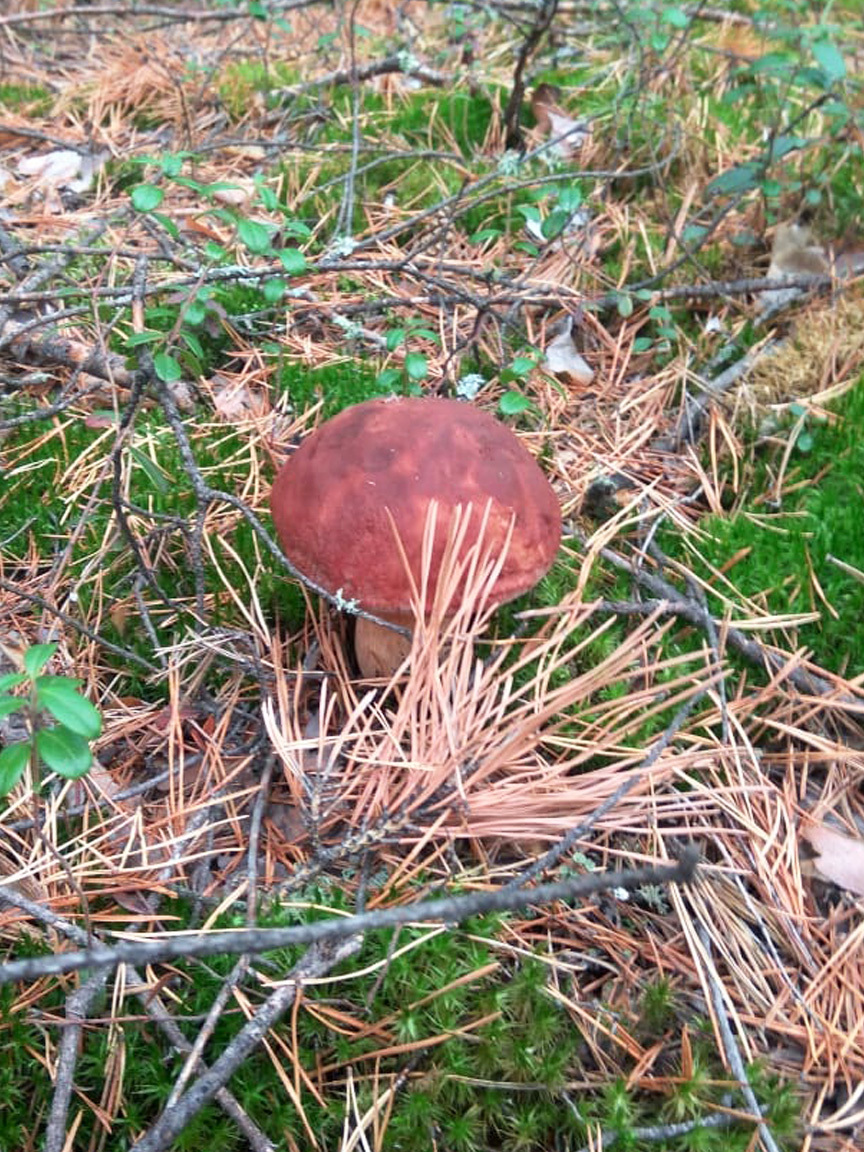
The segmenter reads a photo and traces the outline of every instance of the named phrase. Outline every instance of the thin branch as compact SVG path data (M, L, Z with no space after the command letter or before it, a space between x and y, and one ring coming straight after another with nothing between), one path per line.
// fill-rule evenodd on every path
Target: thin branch
M159 1119L143 1137L133 1145L131 1152L160 1152L169 1147L190 1121L211 1098L218 1092L261 1042L270 1030L291 1007L304 980L320 976L357 952L362 945L362 937L350 936L330 943L313 944L291 971L285 984L276 989L211 1066L172 1107L167 1107Z
M82 1024L87 1017L94 1002L104 989L108 974L107 970L103 969L92 976L67 998L66 1007L67 1026L63 1028L58 1048L52 1105L44 1141L44 1152L62 1152L66 1146L66 1126L82 1032Z
M514 910L528 905L572 900L615 888L636 888L644 884L688 883L694 876L699 852L690 846L676 864L606 872L541 885L531 891L502 889L465 896L449 897L398 906L352 916L284 928L222 931L209 933L173 934L164 939L95 946L85 950L8 962L0 966L0 984L67 973L87 967L115 967L122 963L149 964L175 959L247 952L254 954L296 945L323 944L347 939L362 933L417 922L441 921L456 924L477 915ZM15 903L6 896L7 885L0 885L0 903Z

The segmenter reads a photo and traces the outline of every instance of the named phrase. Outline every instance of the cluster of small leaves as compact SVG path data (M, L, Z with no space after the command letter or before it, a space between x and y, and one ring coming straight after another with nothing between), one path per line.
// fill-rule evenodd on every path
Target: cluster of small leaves
M43 763L51 770L69 779L77 779L89 770L93 760L89 742L100 736L102 723L99 711L77 690L83 681L79 679L42 673L56 649L57 644L36 644L23 653L23 672L0 675L0 719L20 711L25 714L29 736L9 744L0 753L0 795L6 795L19 781L29 763ZM21 688L26 688L26 694L15 694ZM46 713L54 722L44 720Z
M402 369L394 368L386 368L379 374L378 383L383 387L389 389L394 388L403 381L403 372L411 390L416 390L418 384L428 377L428 360L424 353L414 350L410 350L405 353ZM391 353L403 345L410 345L412 341L424 340L440 346L439 334L427 327L421 318L409 318L404 325L390 329L386 336L386 350Z
M709 197L737 197L759 190L769 203L777 202L784 193L804 190L801 179L779 178L776 168L787 156L820 147L824 151L824 139L810 137L782 128L789 119L790 101L796 96L818 103L831 135L839 139L846 132L853 112L843 95L843 86L847 78L845 61L835 42L836 28L824 23L808 29L772 28L773 39L782 41L777 49L768 52L738 68L732 87L723 96L722 105L741 111L748 107L764 130L766 109L777 108L779 130L770 132L760 156L732 165L709 182L706 190ZM805 192L805 202L812 207L820 202L822 193L819 187L809 187ZM698 239L698 225L684 234L685 242Z
M217 194L236 190L237 186L229 182L203 183L181 173L189 154L181 152L143 159L141 163L156 164L160 171L159 179L187 188L208 203L207 214L218 223L231 229L237 243L253 256L277 260L286 276L271 274L260 281L264 302L276 306L288 290L287 276L295 276L307 271L305 254L296 246L280 246L283 237L305 242L312 235L308 226L293 218L274 192L261 177L256 178L253 200L267 213L282 217L278 225L254 219L232 206L219 203ZM167 384L181 380L185 369L200 375L205 353L198 331L209 320L219 321L219 308L213 303L214 287L205 284L179 305L162 305L146 313L148 328L127 338L127 347L154 345L153 364L157 376ZM131 191L132 205L137 211L152 217L176 240L180 235L180 229L169 216L159 210L166 194L158 181L136 184ZM204 254L212 269L230 263L231 253L222 245L210 239L204 247ZM177 331L167 343L158 323L166 316Z

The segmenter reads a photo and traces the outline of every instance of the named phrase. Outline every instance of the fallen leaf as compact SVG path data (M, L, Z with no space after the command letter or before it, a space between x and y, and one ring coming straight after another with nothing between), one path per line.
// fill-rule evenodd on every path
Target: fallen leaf
M165 386L178 408L184 412L192 412L195 408L195 400L190 385L181 379L181 380L167 382Z
M249 180L241 180L231 187L218 188L213 193L213 198L220 203L236 207L245 207L250 204L255 193L255 184Z
M864 896L864 838L848 836L822 823L808 822L802 829L802 838L809 843L817 855L811 865L821 877L859 896Z
M554 337L547 347L542 367L552 374L569 378L575 383L585 385L590 384L594 376L594 371L577 351L573 342L569 323L566 329Z
M561 159L569 159L584 146L590 135L590 129L586 121L577 121L565 113L558 103L562 92L556 86L548 84L540 84L534 91L531 98L531 106L536 122L536 131L541 139L545 138L552 141L547 153Z
M52 152L22 158L17 165L19 175L39 177L44 183L65 184L79 177L82 167L82 157L78 152L71 150L57 150Z
M826 275L829 271L829 262L826 252L820 245L812 243L812 234L807 226L792 222L778 225L774 237L771 260L767 274L768 278L781 280L788 277L804 275ZM782 307L804 294L806 289L794 287L768 290L760 295L759 311Z
M92 155L69 149L61 149L46 153L22 158L17 165L18 175L37 177L41 187L54 188L65 187L76 193L81 193L89 189L93 182L94 173L104 164L107 153Z
M218 373L213 379L213 404L216 412L224 419L230 421L253 418L264 414L266 410L266 402L262 397L251 390L242 380L227 378Z
M271 825L288 844L300 840L306 835L307 829L301 813L297 805L293 802L285 803L270 800L267 805L266 812L266 818Z

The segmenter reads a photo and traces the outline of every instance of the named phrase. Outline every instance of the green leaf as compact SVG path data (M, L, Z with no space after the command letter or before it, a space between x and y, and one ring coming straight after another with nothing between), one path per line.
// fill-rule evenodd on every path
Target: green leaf
M300 221L292 220L286 220L282 225L280 229L283 235L294 236L301 239L308 239L312 236L312 231L307 225Z
M241 218L237 224L237 233L240 240L252 253L261 254L269 252L271 248L271 231L270 227L252 220Z
M498 239L502 234L500 229L492 227L487 227L479 230L472 234L469 238L469 242L473 244L481 245L490 240Z
M268 186L263 183L260 178L256 180L256 192L262 206L266 211L271 212L281 211L282 207L275 192Z
M721 98L720 102L723 106L730 107L744 100L749 100L755 91L756 86L752 83L748 83L733 87L726 91Z
M846 104L841 101L834 101L832 100L821 106L821 113L835 121L831 126L831 130L835 132L841 129L849 120L853 119L853 112Z
M813 54L820 67L825 74L829 85L846 78L846 66L842 55L830 39L824 38L813 42Z
M0 796L8 794L20 779L28 763L31 751L31 741L26 741L5 747L0 754Z
M802 430L796 439L795 446L801 453L809 453L812 449L814 445L814 440L812 434L808 431Z
M422 380L426 378L428 374L428 363L426 357L420 353L413 352L406 354L404 364L405 370L409 378L416 381Z
M183 342L192 354L200 361L204 359L204 349L197 335L191 331L181 330L180 336Z
M563 210L571 214L575 213L582 204L584 197L580 186L576 185L565 185L558 191L558 206Z
M510 390L502 395L498 406L501 413L506 416L515 416L533 407L531 401L520 392L514 390Z
M262 284L262 289L265 300L269 303L275 304L282 299L287 287L286 281L280 277L266 279Z
M286 272L292 275L299 275L305 272L307 268L307 264L305 256L299 249L290 247L278 250L278 255Z
M633 350L636 352L643 352L649 350L653 345L654 341L652 337L646 337L637 337L633 343Z
M69 685L74 689L79 687L84 683L83 679L74 677L48 674L44 674L38 677L38 681L40 685L47 683L50 684L64 684Z
M689 22L687 14L681 8L665 8L661 14L661 21L668 24L677 29L683 29L687 27Z
M226 252L225 248L214 241L208 241L205 245L204 251L208 259L214 262L218 262L223 261L226 257Z
M761 166L753 162L748 162L733 167L715 177L707 186L706 191L709 196L722 195L732 195L753 189L756 185Z
M182 368L178 360L169 354L164 352L160 352L155 355L153 359L154 369L159 379L166 383L173 383L181 379L182 375Z
M530 221L539 224L541 220L540 212L536 205L530 204L520 204L516 206L516 211L520 213L526 221Z
M160 206L164 198L164 192L157 186L150 184L140 184L133 187L131 194L132 205L138 211L144 213L151 212Z
M7 716L19 710L27 704L26 698L6 695L0 696L0 718Z
M699 243L708 232L708 227L701 225L691 224L684 227L682 234L682 239L683 243L690 245Z
M180 231L177 225L169 217L162 213L156 212L152 212L152 218L160 224L169 234L174 240L178 239L180 235Z
M383 389L387 390L391 390L398 384L402 377L402 373L400 369L394 368L389 368L381 371L376 378L376 384Z
M156 341L164 338L164 333L152 330L147 330L142 332L129 334L126 338L126 347L133 348L152 343Z
M554 239L561 234L569 222L572 214L560 208L551 212L543 221L541 228L541 232L544 238L548 240Z
M186 187L196 192L201 193L206 191L205 185L201 184L200 182L188 177L178 177L175 178L175 183L181 186Z
M170 477L151 459L149 455L131 444L129 450L131 456L135 463L140 467L147 477L154 489L162 495L167 495L171 488Z
M57 649L57 643L32 645L24 654L23 661L25 671L30 678L37 677Z
M36 736L36 748L42 760L51 770L68 779L77 779L89 770L93 761L92 753L86 740L74 732L61 725L53 728L41 729Z
M618 294L616 304L618 313L622 318L626 318L632 315L634 307L633 300L631 296L627 294Z
M385 344L388 351L392 352L404 342L406 335L406 330L402 327L388 330L385 340Z
M195 300L188 305L184 314L184 322L192 326L196 326L202 323L206 316L207 310L205 304L199 300Z
M536 359L523 356L514 358L510 366L510 370L516 377L522 377L528 374L536 365Z
M810 142L807 138L798 136L791 134L780 134L771 143L768 155L771 162L777 161L792 152L806 147Z
M428 328L422 327L412 327L410 336L429 340L436 344L440 344L440 339L438 333Z
M793 70L796 64L796 58L791 53L777 52L769 52L751 63L749 70L753 74L774 74L786 76Z
M167 153L159 157L157 161L164 174L172 178L176 177L181 171L184 159L189 154L180 152L182 153Z
M59 723L87 740L96 739L102 732L102 721L100 713L92 704L69 684L55 683L42 684L38 679L36 683L38 705L47 710Z
M27 676L22 673L8 673L0 677L0 692L6 693L9 689L22 685L27 680Z

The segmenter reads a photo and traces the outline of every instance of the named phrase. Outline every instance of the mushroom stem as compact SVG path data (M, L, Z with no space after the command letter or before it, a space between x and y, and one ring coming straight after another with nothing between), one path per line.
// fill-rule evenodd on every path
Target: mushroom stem
M385 677L389 679L411 651L412 638L362 617L357 617L354 637L355 655L361 675L364 679ZM413 628L413 616L408 613L380 613L382 618L403 628Z

